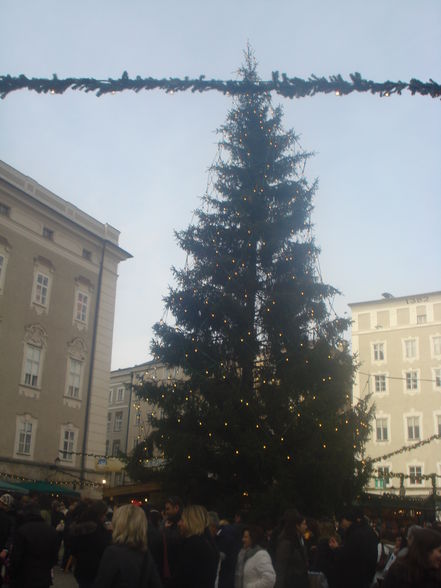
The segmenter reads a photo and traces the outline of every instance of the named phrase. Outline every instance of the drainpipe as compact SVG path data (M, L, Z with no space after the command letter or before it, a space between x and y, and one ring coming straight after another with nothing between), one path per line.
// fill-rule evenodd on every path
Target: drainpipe
M130 388L128 408L127 425L126 437L125 444L125 453L127 456L128 452L128 443L129 435L130 421L132 401L133 388L134 374L133 370L130 374ZM124 485L125 477L125 472L123 469L122 482Z
M91 352L90 357L90 364L87 389L84 428L81 457L80 476L80 485L82 489L84 487L87 440L88 435L91 397L95 359L95 355L97 334L98 320L103 273L103 268L106 245L106 240L103 244L98 280L93 327Z

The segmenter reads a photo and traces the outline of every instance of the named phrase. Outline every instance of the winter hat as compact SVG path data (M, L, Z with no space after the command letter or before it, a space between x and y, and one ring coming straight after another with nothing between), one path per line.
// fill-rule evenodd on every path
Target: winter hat
M2 503L9 508L13 507L14 499L10 494L7 493L0 496L0 502Z

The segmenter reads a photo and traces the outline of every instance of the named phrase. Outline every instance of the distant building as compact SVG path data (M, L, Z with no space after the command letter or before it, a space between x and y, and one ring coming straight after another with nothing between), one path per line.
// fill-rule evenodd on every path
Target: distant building
M110 388L108 402L106 448L106 456L117 457L119 452L130 454L133 450L152 430L149 420L150 414L156 409L137 397L135 388L137 384L147 380L172 382L183 377L181 368L170 368L157 361L153 360L145 363L122 369L115 370L111 372ZM133 483L124 472L116 472L108 475L109 486L117 486Z
M353 390L354 401L371 393L376 407L371 438L366 447L366 456L374 459L404 448L400 452L375 463L376 475L372 478L367 491L375 493L389 492L404 495L426 496L432 493L434 481L441 488L441 478L435 478L433 474L441 475L441 441L436 439L426 444L419 444L432 436L441 434L441 291L395 298L389 293L383 293L383 299L351 304L353 325L352 330L352 348L360 363ZM389 476L390 473L403 475L401 477ZM418 447L407 452L414 444Z
M108 224L103 224L4 163L0 161L0 383L2 403L0 418L2 434L0 438L0 474L21 479L43 480L47 479L101 481L102 476L95 471L95 455L104 454L112 340L118 263L132 256L118 246L119 232Z

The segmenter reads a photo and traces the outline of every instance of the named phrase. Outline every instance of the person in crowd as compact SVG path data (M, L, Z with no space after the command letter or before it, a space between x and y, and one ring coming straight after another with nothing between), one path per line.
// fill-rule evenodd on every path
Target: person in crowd
M180 532L183 538L179 551L174 571L169 585L173 588L214 588L216 579L219 555L213 541L209 536L208 525L208 513L204 506L196 505L185 506L178 524Z
M7 576L6 571L3 571L3 567L6 565L11 548L13 531L14 531L16 524L16 519L14 511L14 497L7 493L0 496L0 586L2 585L4 576Z
M80 588L91 588L97 573L100 561L105 549L111 542L111 533L105 528L104 523L107 511L107 505L101 501L95 501L86 507L79 516L78 521L74 521L70 523L68 544L72 555L75 561L74 574ZM73 510L73 518L75 515L75 510Z
M132 504L120 506L115 510L112 521L112 534L113 544L106 548L100 562L97 575L92 588L162 588L158 571L147 546L147 519L143 510Z
M375 575L378 555L378 537L369 525L361 510L357 508L348 509L340 518L340 527L343 533L343 543L340 547L334 537L329 540L330 547L334 549L340 588L369 588Z
M182 537L178 526L182 513L182 502L180 498L176 496L171 496L165 501L164 510L165 516L163 526L163 566L161 574L164 585L167 586L174 574L178 557L179 550L182 542Z
M158 571L163 570L163 552L164 554L163 536L159 526L162 518L158 510L148 505L143 505L141 508L143 509L146 515L148 523L148 548L155 562Z
M216 512L209 512L210 528L214 538L219 554L219 566L217 588L234 588L235 569L238 555L242 545L241 537L238 533L238 527L231 525L226 519L220 520Z
M62 570L66 570L71 554L71 524L75 521L77 509L80 502L78 499L74 499L68 505L66 513L64 522L63 539L63 553L61 563Z
M389 569L402 551L407 545L407 541L405 536L399 535L395 538L394 545L389 555L385 565L381 572L382 573L377 574L377 580L378 586L381 586L384 578Z
M291 509L286 511L283 518L284 524L282 529L277 539L275 554L276 588L308 588L309 584L308 575L308 558L304 539L304 535L307 530L307 524L305 518L295 509Z
M265 542L265 535L263 530L260 526L254 525L246 525L243 531L242 539L243 547L240 551L237 559L234 588L274 588L276 580L276 574L272 564L271 558L268 552L263 546Z
M329 588L338 588L339 584L336 566L336 561L334 551L329 545L329 540L333 537L339 546L340 544L340 538L336 530L334 522L328 519L323 519L318 522L318 540L316 549L310 567L311 571L323 573L328 583Z
M15 588L48 588L52 583L51 571L58 559L58 542L57 533L54 528L43 520L37 505L31 503L23 510L22 522L14 533L12 550L10 557L10 587Z
M413 534L413 539L406 555L397 558L388 571L381 586L383 588L439 588L441 585L441 534L433 529L416 529Z
M58 544L58 549L60 550L63 538L64 528L65 523L64 504L58 500L54 500L51 505L51 523L52 527L56 530L57 534Z

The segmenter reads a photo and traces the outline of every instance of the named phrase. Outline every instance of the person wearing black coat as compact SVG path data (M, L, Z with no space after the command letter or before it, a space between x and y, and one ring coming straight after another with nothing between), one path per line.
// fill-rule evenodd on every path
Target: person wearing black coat
M147 547L147 519L143 510L139 507L129 504L116 508L112 521L112 533L113 545L106 547L100 562L97 575L92 588L162 588L162 584L154 561Z
M275 588L308 588L309 584L308 573L308 558L303 536L307 529L306 519L295 509L291 509L285 512L283 519L284 525L276 540L275 554L274 559L274 566L276 573L276 581Z
M349 510L341 516L340 527L344 532L343 543L340 547L335 539L331 537L329 544L334 551L336 558L336 572L338 579L340 588L369 588L373 580L375 574L378 555L378 537L368 523L359 509L354 508Z
M81 515L78 521L70 524L70 531L69 542L71 553L75 560L74 575L80 588L91 588L97 573L100 561L106 547L110 545L111 541L111 533L103 526L107 511L107 505L101 501L96 501L89 506Z
M173 588L214 588L216 580L219 556L216 546L209 533L208 528L209 521L207 510L201 505L191 505L184 508L179 524L179 528L184 539L179 550L176 566L169 585Z
M58 556L58 539L56 530L44 521L37 506L31 504L23 511L23 523L16 529L13 539L13 545L10 558L10 584L12 588L47 588L52 584L51 569L56 564Z

